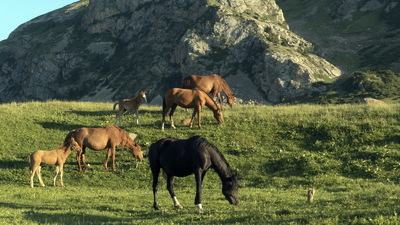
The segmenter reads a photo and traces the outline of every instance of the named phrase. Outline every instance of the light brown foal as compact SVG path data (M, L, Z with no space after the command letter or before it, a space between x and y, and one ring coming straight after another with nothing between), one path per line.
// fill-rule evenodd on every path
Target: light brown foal
M139 106L143 103L147 103L146 93L145 91L141 91L138 95L131 99L123 99L119 101L120 102L114 104L113 109L115 110L117 104L119 107L118 112L116 116L116 119L114 125L120 124L121 116L125 114L130 111L134 112L136 116L136 119L137 125L141 126L140 125L138 110Z
M41 186L44 187L45 185L41 177L41 164L56 165L56 174L53 180L53 185L56 186L56 179L58 174L60 173L60 182L61 186L64 186L63 179L63 166L67 158L70 154L72 150L80 151L83 149L79 145L72 137L69 142L64 143L64 145L56 149L48 151L49 150L38 150L31 154L29 159L30 165L30 185L33 189L33 179L35 172L39 180Z

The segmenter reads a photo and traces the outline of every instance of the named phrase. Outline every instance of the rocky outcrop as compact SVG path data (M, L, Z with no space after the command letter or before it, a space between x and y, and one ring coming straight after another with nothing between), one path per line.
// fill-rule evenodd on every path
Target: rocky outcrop
M331 81L341 75L341 71L325 60L310 53L313 48L312 44L290 31L282 12L273 0L196 0L174 1L152 0L121 0L117 1L99 0L94 1L82 0L64 8L39 17L22 25L13 32L8 39L0 43L0 102L14 101L58 99L106 101L129 97L144 89L148 91L150 98L164 93L167 89L180 86L182 77L192 74L208 75L214 73L219 74L227 80L238 97L247 100L276 103L313 92L324 92L324 86L313 84ZM249 94L249 85L254 93Z

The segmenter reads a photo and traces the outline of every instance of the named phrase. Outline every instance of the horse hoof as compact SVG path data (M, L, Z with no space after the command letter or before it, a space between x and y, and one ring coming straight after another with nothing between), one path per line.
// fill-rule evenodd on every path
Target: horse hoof
M180 205L178 205L174 207L179 210L179 209L183 209L184 208Z

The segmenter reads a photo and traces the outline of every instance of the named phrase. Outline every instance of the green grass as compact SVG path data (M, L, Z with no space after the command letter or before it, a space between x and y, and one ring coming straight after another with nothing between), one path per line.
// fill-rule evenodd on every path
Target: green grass
M172 130L167 122L165 132L160 131L161 107L142 106L140 110L142 127L136 126L134 114L122 117L122 127L127 131L139 134L136 141L144 150L145 160L139 163L126 151L117 151L117 172L106 171L101 167L107 151L87 151L87 158L92 170L81 173L77 172L75 154L69 157L64 168L64 188L51 186L55 167L43 166L42 174L46 187L39 187L35 176L35 188L29 188L28 155L37 149L53 149L61 145L68 131L80 127L98 127L113 124L115 116L110 103L48 101L44 102L12 103L0 105L0 128L3 132L0 138L0 224L7 224L233 224L399 224L400 162L400 103L386 106L350 105L240 106L224 110L225 124L218 125L207 108L203 110L203 131L195 126L192 130L178 121L190 117L191 113L178 108L175 114L177 130ZM203 186L203 203L205 212L201 216L193 203L195 193L194 176L176 179L175 192L184 209L175 210L165 186L165 182L160 175L158 199L161 210L157 211L152 209L151 173L148 166L147 153L150 144L163 137L187 138L195 135L202 135L215 144L223 153L230 164L239 174L239 196L241 201L238 206L229 205L221 193L221 184L217 175L211 169L206 175ZM307 204L307 190L310 186L317 189L313 204Z

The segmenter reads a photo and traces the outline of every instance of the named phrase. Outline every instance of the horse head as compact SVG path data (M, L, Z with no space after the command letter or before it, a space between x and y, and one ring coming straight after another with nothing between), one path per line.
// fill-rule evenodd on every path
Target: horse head
M147 97L146 96L147 92L145 91L140 91L139 95L141 96L141 102L143 102L147 104Z
M227 177L223 183L222 192L227 200L228 200L230 204L237 205L239 204L238 189L238 184L237 180L236 175L231 176L233 177L228 178Z
M218 109L214 111L214 118L220 123L224 123L224 120L221 109L218 108Z
M230 95L229 95L227 99L228 105L232 108L234 104L234 100L235 96L236 95L232 94Z
M81 152L82 150L81 146L75 141L74 137L71 137L69 144L69 145L71 148L71 149L76 151Z
M129 146L129 147L131 150L132 155L136 158L140 160L143 160L143 156L141 146L137 145L139 144L133 143L134 144Z

